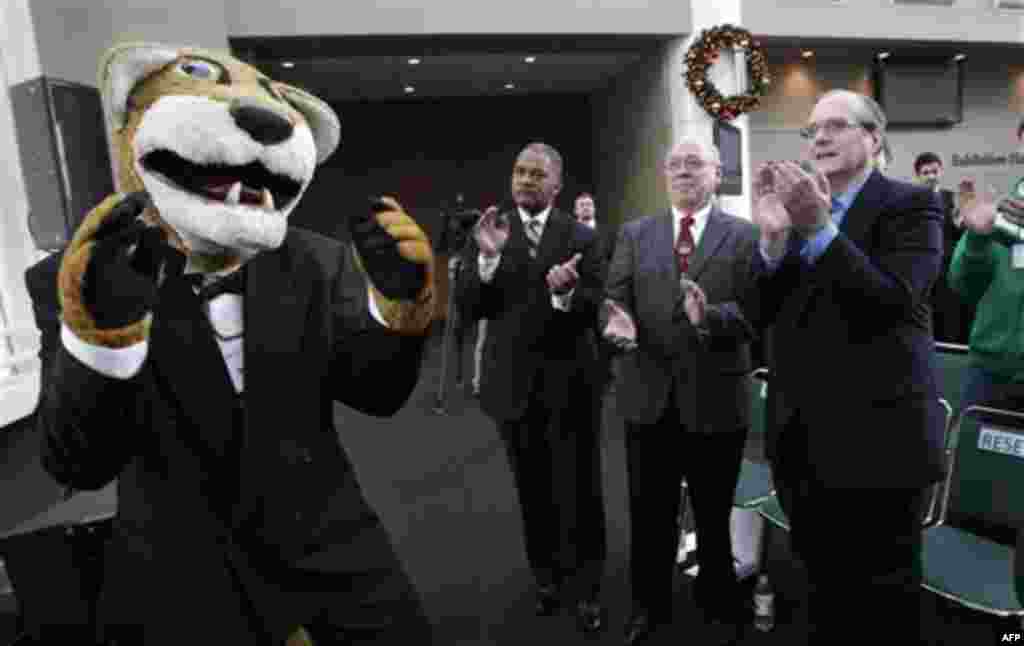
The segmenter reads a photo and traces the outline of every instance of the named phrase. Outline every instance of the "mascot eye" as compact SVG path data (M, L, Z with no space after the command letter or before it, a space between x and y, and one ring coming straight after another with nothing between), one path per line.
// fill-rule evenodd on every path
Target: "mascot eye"
M222 70L217 66L209 62L197 59L189 59L179 63L177 68L179 72L196 79L212 81L216 82L222 77Z

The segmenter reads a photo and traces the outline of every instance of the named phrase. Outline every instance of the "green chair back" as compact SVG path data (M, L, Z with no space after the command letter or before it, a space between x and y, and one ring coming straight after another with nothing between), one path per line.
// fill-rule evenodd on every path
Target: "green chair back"
M943 519L955 525L965 524L998 530L1024 527L1024 449L1024 413L972 405L959 415L950 443L952 464L946 489L946 500L943 510Z

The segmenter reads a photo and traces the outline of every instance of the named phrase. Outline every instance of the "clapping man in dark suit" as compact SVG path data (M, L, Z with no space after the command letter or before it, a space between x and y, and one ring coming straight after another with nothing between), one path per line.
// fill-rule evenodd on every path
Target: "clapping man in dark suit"
M621 358L618 406L626 422L627 462L630 506L633 615L627 627L626 644L644 642L658 624L670 622L681 480L685 477L692 496L697 527L699 568L695 596L705 612L711 644L731 643L738 637L739 599L731 546L730 519L734 492L749 424L747 375L751 369L750 344L754 333L736 303L747 288L757 235L749 222L720 210L711 200L722 178L717 148L695 139L685 139L673 147L663 163L671 209L623 224L606 280L607 307L603 334L618 345L636 348Z
M489 208L478 223L467 257L474 260L463 275L462 298L475 317L488 319L480 397L482 410L495 420L504 443L519 494L527 556L538 584L536 610L539 615L553 615L561 598L574 601L581 629L589 633L602 629L604 619L598 596L605 552L605 527L600 482L599 442L591 425L579 425L574 418L589 409L593 397L595 349L586 331L593 326L602 293L603 263L593 231L552 206L562 182L562 158L554 148L540 142L526 146L515 160L511 181L514 209Z
M873 99L843 89L826 93L815 105L805 129L807 170L793 162L767 163L755 172L754 221L761 230L760 252L755 257L756 284L745 307L755 325L774 325L768 408L771 412L766 449L780 501L791 522L793 548L805 563L811 584L810 621L818 640L840 635L861 644L881 637L898 643L920 643L921 517L927 489L941 477L944 414L938 400L927 297L940 272L942 257L942 212L933 190L889 179L870 163L884 144L886 119ZM862 530L851 526L851 510L861 510L869 524ZM850 607L855 607L872 621L850 621Z

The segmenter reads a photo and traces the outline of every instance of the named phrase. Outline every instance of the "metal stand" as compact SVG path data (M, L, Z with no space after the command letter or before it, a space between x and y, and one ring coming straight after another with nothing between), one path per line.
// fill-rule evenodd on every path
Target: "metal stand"
M433 411L436 415L446 415L447 368L451 342L454 335L456 323L455 319L456 313L455 303L456 299L456 289L463 262L459 262L456 266L452 280L449 286L445 325L441 349L441 356L442 360L440 378ZM461 350L459 356L461 365Z

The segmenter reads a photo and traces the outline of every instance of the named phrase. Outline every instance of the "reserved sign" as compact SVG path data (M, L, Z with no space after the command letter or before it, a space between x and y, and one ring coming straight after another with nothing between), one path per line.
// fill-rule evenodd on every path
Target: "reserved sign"
M978 444L978 449L1018 457L1024 458L1024 436L1016 432L1009 432L996 428L982 427L979 435Z

